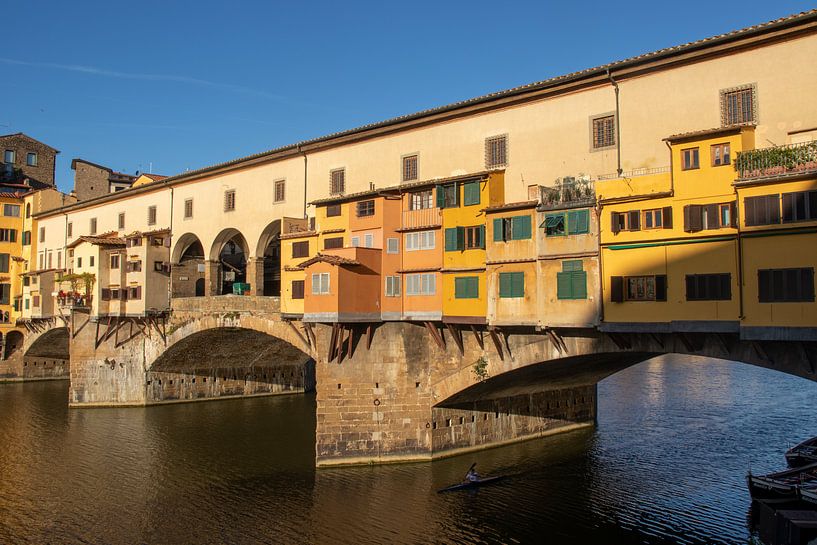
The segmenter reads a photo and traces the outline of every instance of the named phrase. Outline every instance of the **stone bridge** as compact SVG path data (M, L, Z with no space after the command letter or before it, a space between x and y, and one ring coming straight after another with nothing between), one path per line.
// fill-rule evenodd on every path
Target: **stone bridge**
M47 318L22 321L18 321L15 328L7 332L1 339L0 350L2 357L0 361L0 382L39 380L69 379L69 331L68 324L60 318Z
M426 460L594 424L596 415L596 382L622 369L661 354L676 353L744 362L815 380L817 343L793 341L742 341L736 333L606 333L593 329L467 328L431 323L321 324L284 320L278 311L277 297L222 296L174 299L172 314L137 320L94 321L77 317L71 337L71 406L147 405L162 403L299 392L317 389L316 457L318 465Z

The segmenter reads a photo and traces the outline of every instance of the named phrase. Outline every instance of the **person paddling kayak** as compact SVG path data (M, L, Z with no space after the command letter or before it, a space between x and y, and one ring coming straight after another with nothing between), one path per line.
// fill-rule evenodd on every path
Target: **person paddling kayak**
M476 482L480 480L481 476L475 471L476 462L474 462L469 469L465 476L464 481L467 482Z

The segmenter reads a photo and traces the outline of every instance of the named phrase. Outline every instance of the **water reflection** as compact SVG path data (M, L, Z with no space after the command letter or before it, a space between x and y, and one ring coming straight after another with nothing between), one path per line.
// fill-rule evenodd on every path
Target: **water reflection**
M749 502L743 479L749 465L758 472L782 468L785 447L817 432L811 409L817 400L817 384L765 370L720 361L662 358L626 370L599 384L599 427L426 464L314 470L314 397L304 396L261 398L137 409L67 410L67 385L58 383L0 385L0 543L471 543L702 543L747 543L746 514ZM459 480L473 460L483 474L511 474L507 480L475 492L436 494L436 490Z

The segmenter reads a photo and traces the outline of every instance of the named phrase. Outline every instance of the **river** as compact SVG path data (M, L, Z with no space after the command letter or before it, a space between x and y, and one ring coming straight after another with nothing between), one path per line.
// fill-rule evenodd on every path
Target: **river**
M57 382L0 385L0 543L209 544L252 543L475 543L748 544L746 471L764 472L784 467L783 452L789 445L817 433L817 383L746 365L713 360L665 357L638 365L600 382L598 427L425 464L314 470L314 397L298 395L175 405L137 409L67 409L67 383ZM514 474L503 482L474 492L438 494L434 491L459 479L473 460L481 472Z

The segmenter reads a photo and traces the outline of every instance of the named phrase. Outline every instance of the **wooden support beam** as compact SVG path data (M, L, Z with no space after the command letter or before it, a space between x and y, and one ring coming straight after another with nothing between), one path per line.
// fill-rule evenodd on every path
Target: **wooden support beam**
M797 343L799 346L802 358L804 359L808 366L810 375L815 373L815 364L811 356L808 351L804 342L801 341Z
M332 327L332 331L328 348L327 355L327 362L332 362L334 358L335 351L336 345L336 339L338 332L338 324L333 322Z
M366 331L367 338L366 349L369 350L371 346L373 338L374 329L374 325L370 322L367 326Z
M461 354L464 355L464 347L462 338L461 333L458 329L456 325L448 322L445 323L447 329L449 330Z
M483 333L479 330L478 330L476 326L472 324L470 327L481 350L484 350L484 342L482 334Z
M504 361L504 356L501 341L498 334L496 329L489 329L489 334L494 344L501 361Z
M339 328L339 333L337 337L337 341L336 352L338 360L338 363L342 363L344 356L343 350L344 346L345 326L342 324L338 324Z
M355 327L353 324L349 324L349 331L348 346L347 353L349 358L352 358L353 354L354 342L354 331Z
M663 349L664 347L664 343L662 339L655 333L649 333L650 337Z
M284 320L287 324L292 330L300 340L302 343L308 347L310 347L310 343L308 341L301 333L296 327L291 320Z
M440 349L445 350L445 343L441 338L436 328L432 322L424 322L424 323L430 335Z
M313 349L317 351L317 342L315 334L311 323L306 322L302 322L302 323L313 348Z
M99 321L98 319L96 323L95 340L95 348L98 348L100 343L99 340Z

